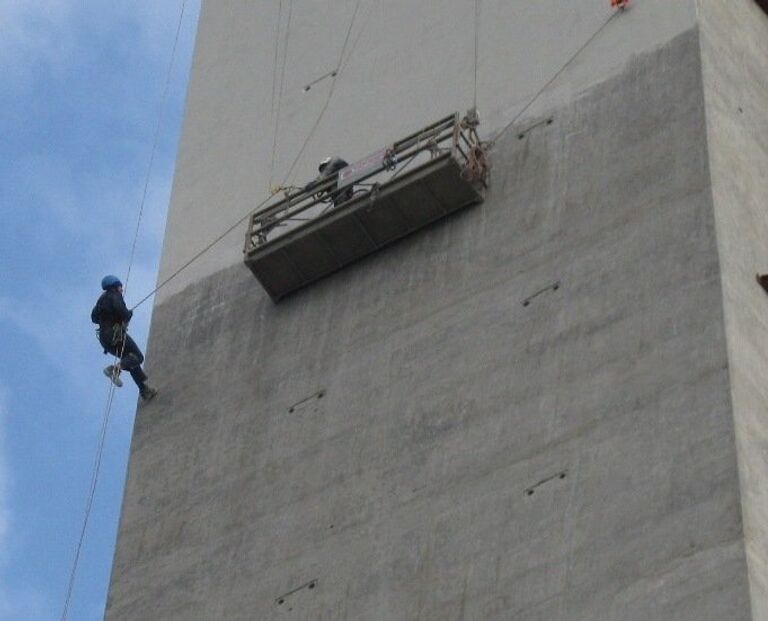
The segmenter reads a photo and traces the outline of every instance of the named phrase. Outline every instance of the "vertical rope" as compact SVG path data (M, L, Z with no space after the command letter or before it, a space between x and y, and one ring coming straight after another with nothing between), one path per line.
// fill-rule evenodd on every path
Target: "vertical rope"
M157 123L156 123L150 157L148 166L134 234L130 254L127 273L124 285L124 292L127 292L138 238L152 171L164 115L166 102L175 61L177 47L186 4L186 0L182 0L171 56L161 97Z
M473 108L477 110L477 87L478 65L478 50L479 42L478 44L479 28L479 13L480 9L479 0L475 0L474 5L474 77L473 100Z
M498 132L489 141L494 142L519 120L523 115L538 99L565 71L598 36L621 11L614 11L608 19L604 21L598 29L575 51L561 67L533 96L519 112Z
M319 125L327 110L333 95L337 81L341 74L342 68L342 63L347 46L349 42L350 36L362 0L357 0L346 34L342 48L336 66L335 73L332 77L331 85L325 102L317 118L284 178L282 183L284 184L289 178L319 126Z
M114 396L115 385L110 383L106 405L102 417L102 424L97 445L97 450L92 472L82 524L73 562L70 571L65 599L61 616L61 621L66 621L73 592L76 574L83 545L85 538L99 476L107 430Z
M82 550L86 535L98 483L111 410L114 399L115 385L111 381L102 419L102 423L89 485L81 528L67 584L67 589L60 619L66 621L73 593ZM124 286L124 292L127 289L135 256L135 252L156 152L167 98L186 4L186 0L182 0L169 64L163 89L144 186L137 219L136 228L134 233ZM119 357L115 357L115 364L119 364L118 360L124 352L126 340L124 336Z
M289 0L287 22L283 46L282 65L280 79L280 84L277 97L277 108L276 119L273 125L273 137L269 180L270 192L272 184L276 159L277 142L280 128L281 112L285 81L285 74L287 63L287 56L292 18L293 6L293 1Z
M354 40L346 53L346 57L342 61L337 71L342 71L346 69L346 67L354 53L361 38L367 27L374 10L381 0L373 0L369 6L368 10L362 20L362 23Z
M274 117L275 107L275 101L277 77L278 58L279 52L280 34L282 19L282 11L283 1L281 0L279 2L277 22L275 32L275 41L273 59L272 84L271 97L271 116Z

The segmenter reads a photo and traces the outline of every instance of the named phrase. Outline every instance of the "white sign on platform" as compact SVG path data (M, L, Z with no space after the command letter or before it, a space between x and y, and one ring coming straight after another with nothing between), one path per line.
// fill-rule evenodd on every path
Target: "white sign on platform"
M338 178L338 187L344 187L349 185L373 171L377 169L383 168L388 149L384 148L340 170Z

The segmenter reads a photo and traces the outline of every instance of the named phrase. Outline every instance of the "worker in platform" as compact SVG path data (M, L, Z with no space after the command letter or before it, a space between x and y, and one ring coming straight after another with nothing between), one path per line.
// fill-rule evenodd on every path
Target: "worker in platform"
M338 174L339 171L348 166L348 163L343 159L336 156L324 158L318 166L319 173L318 177L307 185L305 189L309 190L313 187L318 185L333 176ZM328 193L335 206L345 202L352 198L353 192L353 188L350 184L350 186L341 190L331 189Z
M104 373L118 388L123 385L120 375L121 370L127 370L139 389L143 401L150 401L158 392L147 384L147 377L141 366L144 360L144 356L135 342L127 333L127 327L134 311L127 308L123 298L123 287L121 282L116 276L106 275L101 282L103 291L91 313L92 322L99 325L98 336L104 352L120 358L118 364L106 366Z

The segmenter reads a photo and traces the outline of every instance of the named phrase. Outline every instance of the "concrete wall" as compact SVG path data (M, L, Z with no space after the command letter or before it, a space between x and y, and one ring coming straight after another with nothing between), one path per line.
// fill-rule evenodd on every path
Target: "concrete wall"
M718 251L709 173L698 33L694 28L650 52L625 58L615 73L543 111L555 119L519 140L513 130L496 143L492 185L486 201L274 305L245 268L237 264L196 280L155 307L148 359L161 395L138 412L107 613L108 621L241 619L392 620L747 621L750 611ZM213 126L197 102L204 79L234 80L235 74L212 40L227 23L235 29L219 43L227 50L257 46L246 24L206 6L165 256L167 270L195 235L179 220L185 208L200 214L199 230L230 215L231 207L206 201L212 180L244 198L251 196L236 155L258 150L245 139L199 152L200 126ZM634 20L674 3L638 2ZM368 144L354 133L354 156ZM244 122L232 111L232 132ZM195 170L206 179L193 186ZM389 137L388 122L376 130Z
M768 489L765 482L768 469L768 328L768 298L755 281L755 274L768 272L768 116L768 16L751 0L701 0L702 47L710 161L722 279L732 396L737 435L750 581L755 619L768 620Z
M350 160L358 159L442 116L471 107L474 99L474 2L469 0L286 0L282 1L218 0L203 5L160 275L164 279L267 196L271 185L282 182L308 137L312 136L288 181L301 184L316 175L316 162L328 154L340 153ZM479 0L477 102L486 136L506 124L612 14L608 0ZM578 92L616 73L633 54L652 49L696 25L695 0L641 0L603 31L529 112L535 116L547 108L570 101ZM240 262L244 229L239 227L159 292L159 302L200 278ZM336 67L343 48L345 52L338 78L321 80L306 93L303 87ZM310 131L328 103L314 134Z

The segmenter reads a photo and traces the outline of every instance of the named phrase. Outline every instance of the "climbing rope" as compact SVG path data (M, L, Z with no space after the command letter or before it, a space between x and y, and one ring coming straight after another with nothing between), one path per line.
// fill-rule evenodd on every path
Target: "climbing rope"
M176 277L193 263L195 262L251 216L253 212L257 210L271 200L274 194L272 194L251 209L243 216L219 235L166 278L147 294L134 306L132 310L136 309Z
M177 48L186 4L186 0L182 0L172 49L158 111L158 118L155 127L148 165L134 234L124 286L124 293L127 293L138 238L154 162L165 110L168 93L175 61Z
M271 117L274 122L276 89L278 66L278 61L280 37L280 29L282 21L282 14L283 0L279 0L277 22L275 30L275 41L273 57L272 82L271 97Z
M368 10L362 20L361 25L355 38L352 44L347 51L346 56L342 61L338 70L345 70L356 49L359 42L363 34L366 30L374 9L379 4L381 0L373 0L369 6Z
M327 110L333 95L337 81L340 76L342 69L342 62L350 37L351 32L358 12L361 4L361 0L357 0L346 34L345 39L336 66L335 72L331 74L331 84L324 104L320 112L291 165L282 183L287 182L309 143L313 137L321 122Z
M496 134L488 141L492 144L514 125L551 85L560 77L591 43L595 40L614 18L623 11L615 11L601 25L575 52L565 63L533 96L519 112Z
M90 483L87 494L82 524L69 574L65 598L60 619L66 621L73 593L82 550L92 509L98 482L110 416L114 399L115 385L111 381L102 417L102 423L97 445L96 455L92 469ZM182 0L172 49L156 123L145 180L137 217L137 222L132 242L127 272L123 291L127 291L133 263L150 181L164 115L164 111L168 94L186 4L186 0ZM114 364L118 364L123 355L126 343L125 335L122 340L120 355L114 357Z
M477 110L477 88L478 66L478 48L479 44L478 40L479 36L479 14L480 9L479 0L475 0L474 5L474 67L473 100L473 109Z
M115 385L110 382L108 395L102 418L102 424L97 445L98 446L92 472L82 524L71 569L69 576L65 600L61 616L61 621L66 621L73 592L77 569L86 533L98 481L106 436L114 394Z
M293 1L289 0L288 13L285 34L283 40L283 44L282 65L280 73L280 83L277 95L277 103L276 118L273 123L273 137L271 155L269 182L269 186L272 186L276 157L277 143L281 117L281 111L284 92L285 78L285 74L287 63L287 57L293 9ZM277 65L277 49L279 42L279 31L280 23L278 20L278 30L276 43L275 60L275 72ZM280 1L280 9L282 12L282 0ZM275 78L273 74L273 85Z

